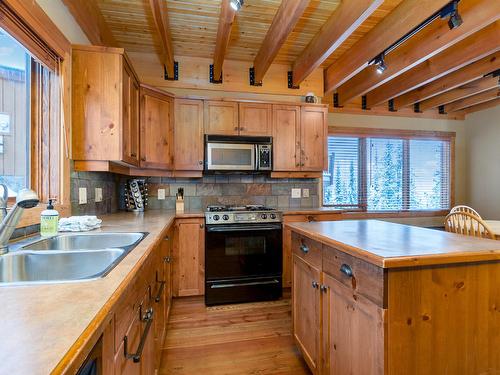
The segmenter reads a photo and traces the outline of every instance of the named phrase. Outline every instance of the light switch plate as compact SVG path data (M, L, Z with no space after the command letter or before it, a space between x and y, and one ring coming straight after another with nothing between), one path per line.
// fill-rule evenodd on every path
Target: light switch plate
M302 195L304 198L308 198L309 196L309 189L302 189Z
M158 189L158 191L157 196L158 200L165 200L165 189Z
M79 204L87 204L87 188L85 187L80 187L79 190Z
M102 188L95 188L95 202L102 202L103 198L103 195Z
M299 188L292 188L291 191L291 197L294 198L301 198L301 189Z

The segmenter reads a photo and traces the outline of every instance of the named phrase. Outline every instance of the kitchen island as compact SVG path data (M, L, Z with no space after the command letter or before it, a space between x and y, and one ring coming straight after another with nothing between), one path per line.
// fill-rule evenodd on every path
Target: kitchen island
M340 221L285 224L292 233L293 273L292 297L293 328L295 340L313 374L500 374L500 253L500 242L473 238L440 231L373 220Z

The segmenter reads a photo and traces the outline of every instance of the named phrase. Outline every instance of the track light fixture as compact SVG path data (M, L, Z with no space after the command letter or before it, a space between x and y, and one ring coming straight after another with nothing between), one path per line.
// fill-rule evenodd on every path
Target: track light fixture
M230 5L233 10L238 11L239 11L244 4L244 0L230 0Z
M384 54L380 54L375 60L375 62L374 62L377 66L376 70L378 74L383 74L387 67L385 63L385 56Z
M458 4L459 0L454 0L445 6L440 12L440 18L442 19L448 17L450 17L448 21L448 25L450 29L451 30L460 26L463 22L462 18L458 12Z

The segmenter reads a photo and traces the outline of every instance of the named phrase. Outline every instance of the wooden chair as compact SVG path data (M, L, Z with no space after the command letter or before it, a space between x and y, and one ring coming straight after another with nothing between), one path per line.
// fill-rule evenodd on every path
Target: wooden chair
M448 214L445 220L445 230L449 232L481 238L486 238L496 240L495 235L486 223L479 217L473 214L466 212L454 212L449 214Z
M469 213L476 216L481 219L483 219L482 218L478 212L472 208L468 206L464 205L457 205L450 210L450 215L451 213L460 212L464 212Z

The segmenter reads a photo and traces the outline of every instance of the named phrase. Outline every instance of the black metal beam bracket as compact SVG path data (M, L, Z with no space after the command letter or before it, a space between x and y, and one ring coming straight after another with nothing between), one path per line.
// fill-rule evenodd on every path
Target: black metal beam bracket
M299 86L293 86L293 71L288 71L287 75L288 81L288 88L291 89L298 89L301 87Z
M250 67L249 70L249 82L251 86L262 86L262 81L258 82L255 82L255 71L254 67Z
M222 84L223 82L223 73L221 70L221 76L219 80L214 79L214 68L213 64L210 64L209 69L209 82L215 84Z
M165 64L164 66L164 79L167 80L178 80L178 62L174 61L174 77L169 77L167 71Z

